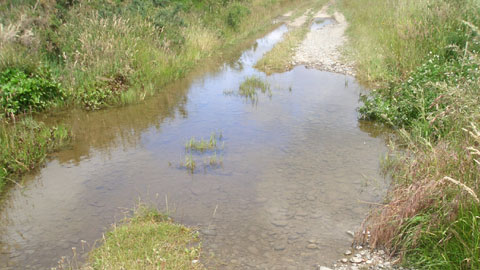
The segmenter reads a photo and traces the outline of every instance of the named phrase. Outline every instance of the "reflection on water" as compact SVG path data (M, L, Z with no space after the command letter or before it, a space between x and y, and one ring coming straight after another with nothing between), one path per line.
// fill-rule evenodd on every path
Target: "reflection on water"
M378 173L378 159L385 150L381 139L368 135L376 133L366 123L358 124L356 110L360 88L351 77L298 67L289 72L267 77L252 67L280 39L287 29L283 25L240 54L227 55L223 64L208 63L189 77L170 86L164 91L142 104L90 113L76 111L44 120L48 122L64 122L72 126L76 139L72 147L54 155L51 161L36 175L27 176L26 188L12 190L6 199L1 215L0 234L0 269L48 269L56 264L61 256L70 255L73 245L82 256L81 239L92 245L112 222L121 218L126 209L131 209L138 198L155 204L162 209L168 208L176 221L198 227L202 233L205 255L216 254L212 259L204 259L212 269L310 269L317 263L329 263L347 247L350 241L345 231L357 228L369 207L362 201L379 201L386 187ZM192 174L170 164L178 164L185 158L184 143L190 137L208 137L212 131L222 131L225 146L223 150L223 168ZM255 107L240 97L223 95L224 90L236 89L245 78L252 75L266 78L272 87L272 98L260 94L258 103Z

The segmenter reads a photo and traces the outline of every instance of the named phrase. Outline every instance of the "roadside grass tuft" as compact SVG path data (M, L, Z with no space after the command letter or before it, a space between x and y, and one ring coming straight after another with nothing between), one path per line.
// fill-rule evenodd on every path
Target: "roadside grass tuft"
M304 39L306 35L309 31L309 27L311 20L307 20L307 22L302 26L298 28L291 29L288 33L286 33L282 41L275 45L275 47L264 55L255 65L255 68L266 73L268 75L275 73L285 72L289 70L293 67L292 60L295 54L295 50L300 44Z
M182 270L186 269L197 270L204 269L204 267L199 261L200 253L201 249L198 243L198 234L193 230L182 225L173 223L168 217L160 213L155 209L144 206L140 206L135 212L133 217L124 221L120 224L114 225L110 231L106 233L99 247L91 251L89 255L89 263L86 269L163 269Z

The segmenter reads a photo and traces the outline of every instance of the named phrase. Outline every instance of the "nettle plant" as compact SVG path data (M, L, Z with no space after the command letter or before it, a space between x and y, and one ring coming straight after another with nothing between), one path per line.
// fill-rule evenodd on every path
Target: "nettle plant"
M0 106L5 115L13 116L30 111L40 111L52 106L64 99L64 93L59 83L54 80L49 72L44 69L40 69L35 73L29 73L19 69L13 68L9 68L0 73Z

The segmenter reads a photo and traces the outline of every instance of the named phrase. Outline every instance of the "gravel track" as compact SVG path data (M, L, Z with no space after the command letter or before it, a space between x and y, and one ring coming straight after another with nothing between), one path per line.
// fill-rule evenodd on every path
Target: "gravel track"
M355 76L353 65L345 61L340 50L346 42L345 31L348 25L342 13L336 12L332 15L330 15L326 12L328 7L327 5L314 16L315 19L330 19L335 22L319 29L315 29L310 31L300 46L298 47L292 64L297 65L303 65L321 70L350 75Z

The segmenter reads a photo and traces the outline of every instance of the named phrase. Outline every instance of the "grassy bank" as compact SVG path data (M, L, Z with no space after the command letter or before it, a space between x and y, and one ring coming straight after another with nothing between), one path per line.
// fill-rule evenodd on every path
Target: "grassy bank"
M123 1L91 0L87 1L67 0L46 1L26 0L18 1L9 0L0 2L0 117L2 138L0 150L7 158L1 164L0 191L5 182L5 177L15 177L41 163L46 153L56 149L55 145L64 143L64 138L57 141L53 135L50 143L44 143L43 130L63 130L63 126L48 128L30 119L27 125L22 124L13 125L28 114L51 110L78 107L89 110L138 102L162 89L165 85L183 76L201 60L213 55L251 35L267 28L274 17L297 5L297 0L252 0L248 1L234 0L149 0L145 1L131 0ZM20 149L12 149L7 142L23 140L22 132L27 126L31 148L28 159L29 163L20 156L26 154Z
M198 237L196 233L190 229L181 225L174 224L169 218L161 214L156 210L142 206L136 211L134 216L120 225L115 225L105 236L100 246L90 252L88 267L81 267L83 269L161 269L182 270L187 269L196 270L205 269L203 265L198 261L200 254L200 247L198 244Z
M363 118L373 120L393 128L398 136L390 142L392 151L384 163L386 173L394 180L385 205L373 211L366 223L366 227L371 230L372 236L370 244L375 247L384 247L403 258L403 262L414 266L418 269L480 269L480 233L479 226L480 168L479 155L480 133L478 128L480 120L480 77L478 51L480 47L479 31L480 21L480 2L467 0L398 1L360 0L340 0L338 5L350 23L348 33L350 40L348 51L357 64L358 77L377 87L369 95L362 97L364 104L359 110Z
M3 1L0 5L0 72L9 69L16 69L24 72L29 76L43 76L43 69L51 73L51 77L61 84L64 93L63 104L72 104L88 109L98 109L106 106L130 103L140 100L162 89L164 85L183 76L187 72L201 59L219 53L221 49L267 27L275 16L279 15L297 1L290 0L214 1L185 0L113 1L100 0L82 1L24 1Z

